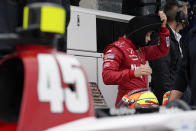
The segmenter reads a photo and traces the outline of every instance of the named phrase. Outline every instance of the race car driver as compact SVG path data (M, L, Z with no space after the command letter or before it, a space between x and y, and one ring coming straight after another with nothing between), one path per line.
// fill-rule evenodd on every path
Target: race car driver
M127 29L124 36L119 38L119 40L107 46L104 51L103 66L103 73L102 71L103 82L107 85L118 85L118 92L115 106L117 106L123 96L130 91L135 89L144 88L148 88L148 75L152 74L152 70L147 64L146 66L146 61L162 57L168 54L170 45L169 40L169 31L166 27L167 17L163 11L159 11L158 14L160 16L137 16L130 20L128 24ZM160 44L154 45L149 45L151 39L151 35L155 33L155 32L159 32L159 36L156 36L159 38L158 43Z

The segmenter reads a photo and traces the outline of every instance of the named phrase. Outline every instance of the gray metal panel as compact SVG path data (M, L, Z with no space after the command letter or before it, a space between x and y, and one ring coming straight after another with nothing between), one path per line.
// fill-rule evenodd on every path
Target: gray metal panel
M103 11L107 11L111 12L120 13L122 12L122 0L98 0L98 9Z
M97 10L98 8L98 0L81 0L79 6L80 4L80 7L86 8L93 9Z

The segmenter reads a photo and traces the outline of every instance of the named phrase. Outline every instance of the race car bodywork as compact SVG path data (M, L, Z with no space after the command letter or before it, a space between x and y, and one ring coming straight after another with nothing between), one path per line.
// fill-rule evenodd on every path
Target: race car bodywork
M31 45L27 46L23 45L18 45L16 53L7 56L1 60L0 71L1 69L1 76L3 77L7 76L4 81L0 86L4 89L2 86L9 86L9 91L3 90L7 95L17 93L21 94L21 96L17 95L17 97L13 99L9 98L6 101L5 97L3 100L10 103L14 103L18 102L15 108L15 114L6 114L9 116L2 116L3 120L7 121L18 122L17 130L22 131L30 131L45 130L52 127L65 123L83 118L89 116L95 116L91 94L87 79L83 69L80 64L73 56L69 56L64 53L56 51L54 48L45 46L37 45ZM1 110L1 113L6 113L6 109L12 107L8 105L1 108L5 108L5 110ZM21 92L18 91L14 92L16 90L13 88L18 88ZM21 103L15 100L20 98ZM9 84L5 84L11 82L17 85ZM18 109L16 108L20 108L18 115L17 113ZM14 119L11 115L15 115ZM3 70L9 71L9 73ZM18 74L20 75L13 75Z

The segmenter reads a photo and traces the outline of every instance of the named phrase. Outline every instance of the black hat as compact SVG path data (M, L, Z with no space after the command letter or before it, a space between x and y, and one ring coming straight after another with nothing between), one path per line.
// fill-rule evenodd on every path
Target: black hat
M149 15L145 16L137 16L130 20L127 26L127 29L125 33L126 37L131 40L136 47L148 46L147 45L147 43L145 41L146 33L149 32L159 32L161 25L162 24L159 16L157 15Z

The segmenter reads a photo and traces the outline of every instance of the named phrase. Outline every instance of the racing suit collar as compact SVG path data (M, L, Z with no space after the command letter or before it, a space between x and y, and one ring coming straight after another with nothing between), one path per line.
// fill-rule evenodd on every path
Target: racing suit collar
M123 37L119 37L119 40L122 40L127 42L131 47L132 48L135 50L137 49L135 45L134 45L132 41L127 38Z

